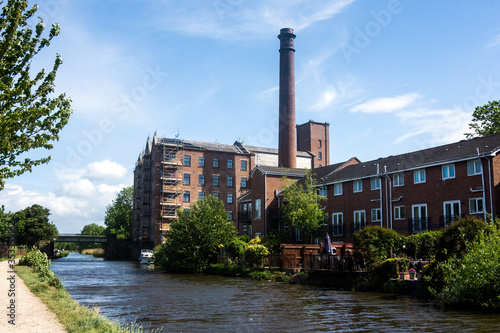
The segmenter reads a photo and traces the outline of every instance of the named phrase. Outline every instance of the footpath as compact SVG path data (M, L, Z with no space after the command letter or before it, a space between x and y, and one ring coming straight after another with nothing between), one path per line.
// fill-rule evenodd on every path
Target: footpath
M66 333L64 326L58 320L55 314L48 310L47 306L38 298L30 292L24 281L15 274L8 265L8 261L2 261L0 265L0 332L10 332L15 333L19 332L36 333Z

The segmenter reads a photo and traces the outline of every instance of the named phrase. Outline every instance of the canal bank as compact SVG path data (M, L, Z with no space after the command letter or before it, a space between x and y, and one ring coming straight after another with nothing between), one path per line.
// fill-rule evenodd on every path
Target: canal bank
M19 332L41 332L62 333L66 332L65 327L59 321L56 315L49 310L45 304L30 291L24 282L9 266L7 260L0 262L0 271L3 275L0 279L0 286L2 315L2 319L0 323L0 331L16 333Z

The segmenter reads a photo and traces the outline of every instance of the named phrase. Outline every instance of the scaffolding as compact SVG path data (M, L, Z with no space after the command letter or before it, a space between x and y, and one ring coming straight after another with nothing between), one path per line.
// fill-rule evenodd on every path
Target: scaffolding
M182 140L177 138L163 143L162 148L161 190L160 193L161 223L159 227L161 235L162 242L166 240L170 229L170 225L174 220L178 218L177 210L181 207L183 202L182 197L183 189L182 185L183 175L183 163L184 157Z

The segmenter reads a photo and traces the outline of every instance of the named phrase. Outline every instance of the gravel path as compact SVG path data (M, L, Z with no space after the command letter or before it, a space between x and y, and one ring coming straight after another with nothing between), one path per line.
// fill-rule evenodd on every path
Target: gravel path
M55 314L49 311L46 305L39 299L30 292L24 281L20 278L9 268L8 261L2 261L0 265L0 332L10 332L15 333L19 332L40 333L62 333L66 332L65 328L58 320ZM14 319L15 325L8 323ZM13 304L16 308L11 308ZM14 312L12 316L10 312Z

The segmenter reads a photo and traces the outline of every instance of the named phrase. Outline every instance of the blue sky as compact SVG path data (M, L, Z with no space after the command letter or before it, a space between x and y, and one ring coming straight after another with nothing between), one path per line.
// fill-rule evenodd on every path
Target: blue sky
M238 138L251 146L277 147L278 84L279 74L279 29L286 27L295 29L296 118L298 124L311 120L330 123L331 164L355 156L364 161L462 140L475 107L500 98L500 22L498 18L500 3L496 1L357 1L353 0L277 1L216 0L210 1L42 0L38 13L46 24L60 23L61 34L33 63L34 68L50 68L56 53L61 54L64 61L56 78L57 92L66 92L73 100L74 113L50 153L53 158L50 164L34 168L33 172L8 180L5 189L0 192L0 203L13 212L38 203L52 210L51 218L61 233L79 232L84 225L95 222L102 225L106 207L122 187L131 185L134 165L148 138L155 132L161 136L231 144ZM34 158L47 152L29 152Z

